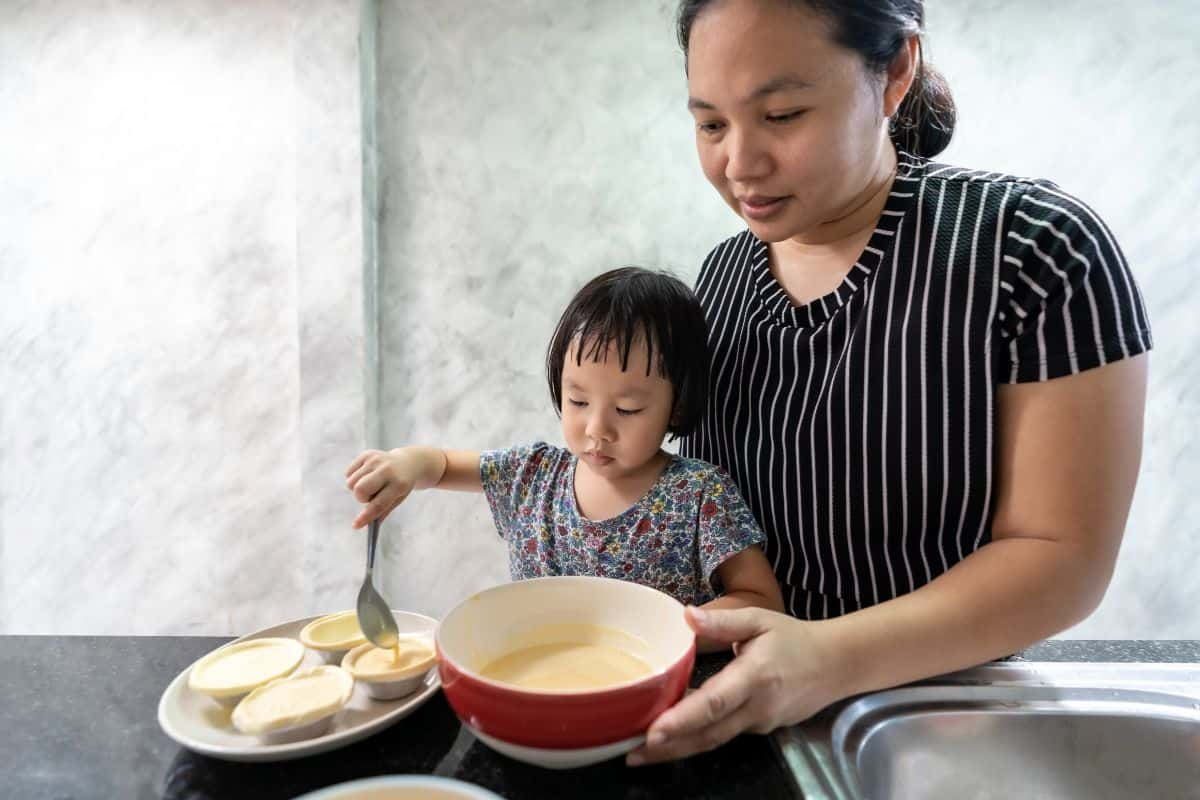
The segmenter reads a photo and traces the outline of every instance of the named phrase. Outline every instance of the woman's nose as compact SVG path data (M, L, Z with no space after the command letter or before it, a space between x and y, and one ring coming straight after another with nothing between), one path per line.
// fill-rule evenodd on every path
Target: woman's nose
M748 183L762 178L770 173L772 160L764 142L750 131L730 131L726 137L726 178L735 183Z

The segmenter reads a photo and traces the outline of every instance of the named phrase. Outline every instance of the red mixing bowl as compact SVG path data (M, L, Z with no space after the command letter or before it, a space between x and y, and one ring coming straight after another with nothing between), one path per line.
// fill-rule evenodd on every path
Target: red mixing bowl
M678 701L686 689L695 661L695 635L685 621L683 605L655 589L628 582L597 577L565 576L532 579L496 586L467 598L444 617L435 634L439 673L446 698L460 719L475 730L508 743L526 747L563 750L596 747L640 736L660 713ZM651 667L651 675L598 690L544 690L523 688L484 677L478 671L493 660L524 646L570 640L580 624L612 633L612 642L641 658Z

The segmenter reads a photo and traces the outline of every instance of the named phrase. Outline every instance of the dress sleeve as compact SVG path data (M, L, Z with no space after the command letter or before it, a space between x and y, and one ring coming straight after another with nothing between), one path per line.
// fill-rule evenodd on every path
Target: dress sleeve
M1148 351L1153 343L1141 294L1117 242L1104 222L1086 205L1047 182L1030 185L1018 203L1005 238L996 321L1001 346L997 350L997 378L1004 383L1043 381L1077 373Z
M699 558L703 576L717 595L724 590L715 571L723 562L753 545L762 546L765 542L765 536L731 477L721 468L712 466L702 482L702 494L699 507L698 536Z
M528 503L530 497L539 491L548 465L547 456L553 447L544 442L537 442L531 445L521 445L510 448L481 452L480 465L481 483L499 536L507 539L507 532L519 529L517 521L523 505Z

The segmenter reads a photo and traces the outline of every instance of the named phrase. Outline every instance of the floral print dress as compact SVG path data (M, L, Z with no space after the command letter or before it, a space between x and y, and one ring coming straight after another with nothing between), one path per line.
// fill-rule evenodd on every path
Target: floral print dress
M578 461L568 450L539 441L531 445L483 452L480 465L482 483L498 532L508 542L511 576L514 580L557 575L590 575L627 580L656 588L687 604L700 604L715 598L722 591L714 570L727 559L753 545L762 545L765 537L731 478L720 468L701 460L673 456L654 486L637 503L619 515L605 520L590 520L580 513L574 494L574 476Z

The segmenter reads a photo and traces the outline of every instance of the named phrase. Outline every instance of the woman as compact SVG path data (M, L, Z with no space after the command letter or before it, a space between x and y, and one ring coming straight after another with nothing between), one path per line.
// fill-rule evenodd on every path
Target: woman
M955 114L946 85L921 59L922 0L683 0L678 18L699 155L706 176L749 228L711 252L696 284L710 324L712 399L707 417L681 451L722 465L734 476L769 538L767 549L791 616L756 610L687 612L700 636L735 643L736 660L655 722L630 764L675 758L719 745L742 731L764 732L802 720L841 698L967 667L1014 652L1083 620L1098 605L1112 573L1138 472L1150 332L1140 296L1112 234L1089 208L1050 183L930 163L949 143Z

